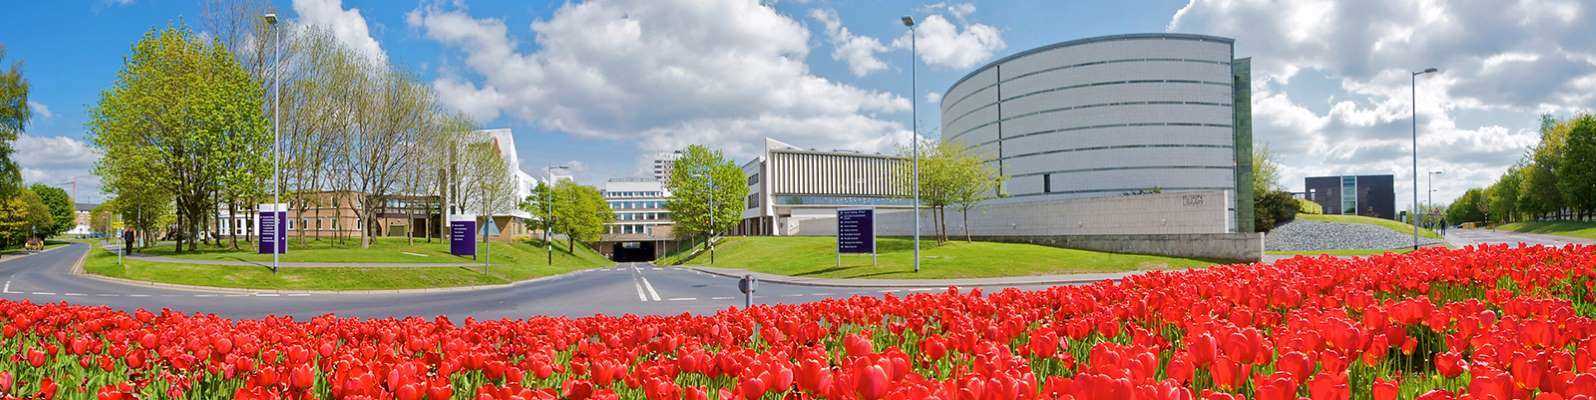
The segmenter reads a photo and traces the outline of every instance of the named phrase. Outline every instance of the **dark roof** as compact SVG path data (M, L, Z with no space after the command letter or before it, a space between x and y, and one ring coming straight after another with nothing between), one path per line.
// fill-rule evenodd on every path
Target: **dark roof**
M1168 33L1137 33L1135 34L1123 34L1083 38L1061 42L1034 48L1010 55L988 63L974 70L962 77L951 85L944 91L944 95L963 82L976 75L994 66L1022 57L1041 52L1063 47L1067 47L1097 42L1120 40L1157 38L1166 39L1180 39L1202 41L1210 41L1233 44L1235 39L1216 36L1196 34Z
M100 204L94 203L75 203L75 209L78 211L91 211L101 205Z

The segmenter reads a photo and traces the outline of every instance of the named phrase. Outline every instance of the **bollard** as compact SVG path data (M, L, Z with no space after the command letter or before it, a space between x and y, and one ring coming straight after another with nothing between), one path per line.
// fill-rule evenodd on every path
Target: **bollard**
M745 309L751 307L753 294L756 290L757 280L750 275L746 275L741 279L739 281L739 290L745 294Z

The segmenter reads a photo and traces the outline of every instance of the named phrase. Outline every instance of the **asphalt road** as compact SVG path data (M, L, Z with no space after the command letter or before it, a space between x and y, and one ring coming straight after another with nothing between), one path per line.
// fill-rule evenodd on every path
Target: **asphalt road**
M1460 246L1479 244L1538 245L1554 246L1558 247L1570 244L1596 244L1596 241L1584 239L1550 235L1518 233L1514 232L1489 230L1485 229L1451 229L1446 232L1446 240L1453 245Z
M104 281L70 274L71 267L89 247L79 242L62 248L0 263L0 279L4 285L0 298L44 303L61 302L89 305L104 305L127 311L168 309L185 313L209 313L231 318L256 318L268 315L284 315L305 319L329 313L341 316L371 317L446 316L458 322L468 316L480 319L519 318L538 315L583 316L598 314L670 315L684 313L705 314L744 304L735 279L688 270L630 263L505 287L478 290L411 294L297 294L210 292L157 288ZM885 289L813 287L760 282L754 301L759 304L812 302L828 298L944 290L938 287Z

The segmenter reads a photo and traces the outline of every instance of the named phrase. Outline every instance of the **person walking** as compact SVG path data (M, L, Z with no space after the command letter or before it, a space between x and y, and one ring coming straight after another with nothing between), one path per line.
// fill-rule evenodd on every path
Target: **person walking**
M132 254L134 242L134 230L130 228L126 228L123 233L124 249L124 254L129 256Z

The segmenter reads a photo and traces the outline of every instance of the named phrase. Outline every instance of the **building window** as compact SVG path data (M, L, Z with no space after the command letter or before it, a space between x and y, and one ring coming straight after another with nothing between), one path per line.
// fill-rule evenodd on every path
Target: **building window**
M1357 214L1357 176L1344 176L1341 180L1341 213L1350 215Z
M759 194L749 194L746 201L748 209L752 209L760 207L759 200Z
M1042 174L1043 182L1043 193L1051 193L1050 174Z

